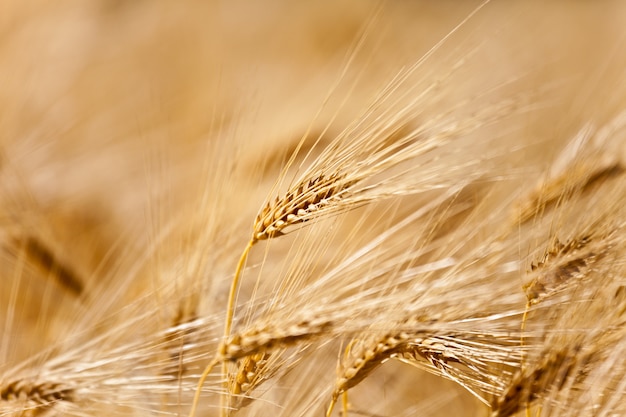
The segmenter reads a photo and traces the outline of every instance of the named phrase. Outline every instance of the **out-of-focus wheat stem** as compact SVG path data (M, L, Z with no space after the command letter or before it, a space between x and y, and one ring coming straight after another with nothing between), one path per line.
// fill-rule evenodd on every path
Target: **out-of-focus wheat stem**
M234 313L234 305L241 276L249 252L257 240L253 238L249 241L241 255L237 265L235 273L231 283L227 305L223 339L219 345L217 354L214 358L205 368L199 380L194 397L189 415L189 417L194 417L200 397L201 391L205 381L211 371L215 365L222 361L222 376L226 376L228 371L227 368L227 362L222 359L226 351L226 342L229 338L232 326L232 322ZM221 410L225 410L227 406L225 398L227 395L225 394L221 396ZM226 386L227 381L223 382Z
M234 305L241 275L243 271L246 260L251 249L257 241L257 239L253 237L247 244L239 259L229 292L226 312L226 316L224 328L224 338L219 348L218 357L224 357L226 342L230 336L234 312ZM221 415L224 416L228 407L228 389L220 396L220 405ZM226 361L222 361L221 372L222 376L224 379L223 384L226 389L228 384L227 378L228 372L228 365ZM216 364L212 363L207 368L212 367ZM200 383L198 388L201 388Z
M204 383L209 374L214 367L220 360L220 358L216 356L205 368L199 380L194 396L189 414L189 417L194 417L196 413L197 408Z

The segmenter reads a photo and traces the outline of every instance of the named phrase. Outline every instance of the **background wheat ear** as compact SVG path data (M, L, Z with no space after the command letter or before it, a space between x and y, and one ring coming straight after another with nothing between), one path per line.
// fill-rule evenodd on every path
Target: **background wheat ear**
M20 403L25 410L30 409L32 415L42 414L48 409L52 408L57 403L61 401L67 401L71 402L73 399L73 389L62 384L49 382L31 382L20 380L0 384L3 388L0 392L0 400L7 402Z
M541 362L536 365L521 371L513 378L506 392L492 404L492 415L501 417L514 415L521 410L528 408L541 396L547 394L551 389L560 390L565 386L567 379L570 378L578 364L580 347L572 347L571 349L553 350L547 352Z

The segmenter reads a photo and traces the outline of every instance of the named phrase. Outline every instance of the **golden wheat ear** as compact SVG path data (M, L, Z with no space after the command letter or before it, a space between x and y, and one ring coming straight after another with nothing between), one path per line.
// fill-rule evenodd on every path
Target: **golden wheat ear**
M245 357L238 361L238 370L236 374L229 378L229 393L238 396L236 401L232 401L228 408L236 410L240 409L248 405L251 401L250 393L254 387L260 384L263 372L267 366L268 362L271 358L271 355L264 351L259 352L259 353Z
M399 352L410 337L408 333L404 332L396 334L387 334L380 338L375 338L359 343L355 338L350 342L344 356L344 365L336 381L331 400L327 410L326 416L330 417L337 401L340 397L342 398L343 414L347 416L347 391L351 388L355 386L364 379L384 362ZM352 346L358 346L359 350L352 353Z
M526 370L520 370L515 376L511 382L508 389L492 403L492 417L509 417L524 409L529 410L531 405L541 396L553 389L559 390L563 388L567 380L574 372L575 368L579 366L580 360L579 355L580 347L567 348L547 351L542 361L536 365Z

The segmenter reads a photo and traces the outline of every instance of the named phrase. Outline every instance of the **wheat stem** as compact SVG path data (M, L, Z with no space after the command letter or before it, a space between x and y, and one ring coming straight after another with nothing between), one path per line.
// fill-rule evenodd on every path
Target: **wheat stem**
M227 375L227 364L223 359L226 347L226 342L230 335L234 313L234 305L241 275L248 255L252 247L257 240L253 238L247 244L238 262L236 269L235 274L231 283L228 299L227 309L224 328L224 335L222 343L220 343L217 354L214 359L210 362L204 370L201 376L197 386L189 417L194 417L196 412L197 407L203 384L214 366L222 360L222 367L221 372L224 379ZM221 407L221 415L224 417L226 401L225 395L222 395L220 401ZM227 384L226 379L224 384Z
M206 379L213 368L221 359L218 355L207 365L200 378L195 392L194 397L189 415L189 417L195 417L196 411L199 401L203 385Z
M342 417L348 417L348 393L347 391L342 394Z
M234 313L234 305L242 271L248 255L252 247L257 241L254 237L248 241L248 242L238 262L234 277L231 283L228 300L224 331L224 336L223 343L220 344L220 348L219 355L223 356L226 343L230 335ZM220 396L220 414L222 417L226 416L228 390L225 390L224 394ZM221 371L224 381L223 383L226 388L228 383L227 379L228 369L228 365L226 361L223 361Z
M238 262L234 277L231 283L228 300L227 308L227 312L224 329L224 341L227 340L230 335L234 313L234 305L241 275L248 255L252 247L256 243L256 239L252 238L248 243L241 256Z
M331 415L337 400L337 397L334 393L326 413L326 417L330 417Z

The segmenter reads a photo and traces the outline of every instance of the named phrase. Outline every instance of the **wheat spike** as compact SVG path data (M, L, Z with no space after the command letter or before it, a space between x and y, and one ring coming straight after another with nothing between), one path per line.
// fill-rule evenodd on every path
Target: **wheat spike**
M519 336L512 336L506 333L495 334L460 333L445 335L436 335L428 331L420 332L410 331L411 327L405 323L400 326L407 329L400 332L386 335L380 339L354 340L350 343L351 354L342 366L342 370L337 378L331 401L327 411L327 416L331 415L335 403L340 396L369 376L375 369L390 359L397 359L458 383L483 403L488 404L491 397L500 395L506 387L501 381L504 374L512 376L519 367L522 357L519 344ZM355 346L359 347L356 354L352 353Z
M281 235L284 228L294 224L306 222L315 215L318 210L323 210L327 206L332 205L334 200L339 200L355 182L347 182L338 173L326 177L321 173L318 177L306 180L281 198L277 198L273 204L267 204L257 216L254 225L254 239L263 240Z
M280 325L275 327L270 325L259 328L252 328L240 333L233 334L222 349L224 360L232 360L248 356L271 348L288 346L312 339L330 331L335 321L323 317L317 318L312 318L297 320L290 325L289 321L280 323Z
M520 371L515 375L506 391L492 404L493 416L502 417L512 416L525 407L529 406L540 397L545 395L551 390L561 390L572 375L583 359L579 357L580 347L575 347L551 350L544 353L543 358L537 365Z
M410 337L408 333L402 332L398 334L388 334L379 339L367 342L356 340L351 341L349 345L351 350L346 354L348 361L343 365L335 384L331 400L326 413L327 417L331 416L335 404L340 396L359 383L383 363L401 350L403 345ZM355 354L354 347L359 347Z
M563 245L557 238L551 248L546 251L540 260L535 263L531 263L531 271L538 276L523 287L527 297L529 304L533 305L569 286L572 286L589 275L589 269L606 256L610 248L610 233L607 237L601 238L602 242L587 250L582 250L593 240L590 235L572 239Z
M237 396L238 401L231 405L232 408L237 409L244 407L250 402L250 394L253 389L260 384L260 376L267 365L270 355L265 352L259 352L245 357L238 361L238 370L236 374L229 377L229 393Z
M626 124L626 115L622 113L615 117L601 129L597 129L590 125L583 127L564 149L554 162L550 171L537 187L526 196L518 205L518 217L516 221L523 224L548 212L551 208L561 206L570 199L584 197L599 187L622 177L625 171L623 163L620 159L618 150L617 155L607 152L612 139L619 131L623 130Z
M37 404L39 406L53 406L55 402L64 401L72 401L73 397L73 389L58 383L44 382L29 382L22 380L17 380L12 382L0 384L3 388L0 391L0 400L8 402L13 401L29 402Z
M28 235L21 237L12 239L12 246L24 251L28 261L39 269L43 273L57 281L58 285L71 294L76 297L80 296L84 290L84 281L70 264L61 260L54 252L51 246L41 239L34 235Z
M490 398L501 394L506 387L502 382L503 377L513 375L520 366L522 355L519 345L519 335L503 333L499 334L462 333L430 337L411 342L399 357L400 360L455 382L464 388L484 404L488 404Z

